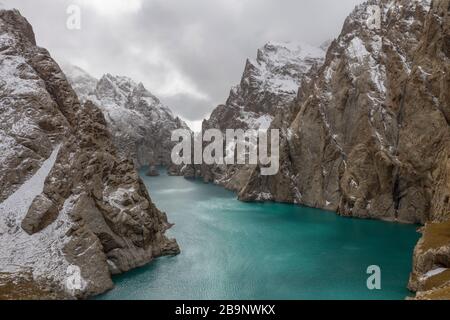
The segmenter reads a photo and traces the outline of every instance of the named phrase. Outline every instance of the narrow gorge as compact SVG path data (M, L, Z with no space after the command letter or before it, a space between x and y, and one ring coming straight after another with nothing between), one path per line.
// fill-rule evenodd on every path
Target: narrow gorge
M427 224L421 231L425 237L419 242L414 255L414 267L408 287L419 292L419 297L435 296L436 291L448 296L449 274L449 204L448 157L449 129L447 113L449 109L449 51L450 3L445 0L402 1L372 0L358 6L346 20L339 37L330 44L323 65L316 53L316 60L305 67L297 80L301 85L296 99L292 102L279 92L268 109L261 101L278 88L255 81L261 73L248 76L255 66L248 61L241 86L232 90L226 106L219 106L202 126L204 130L211 127L220 128L222 124L241 128L242 114L238 108L256 108L256 114L270 110L275 111L266 128L281 129L282 136L279 174L273 176L261 176L259 168L246 166L224 170L215 166L207 166L196 171L204 180L220 184L239 193L239 199L245 201L272 201L298 204L337 212L343 216L384 220L394 222ZM373 28L368 24L371 5L380 7L380 28ZM242 91L246 98L234 99ZM290 63L303 66L291 57ZM277 74L277 69L271 71L269 78ZM258 60L265 55L260 50Z
M204 89L188 77L202 74L209 84L220 78L227 67L214 65L214 74L201 69L191 54L208 65L217 51L198 52L203 42L200 24L190 25L195 41L190 42L179 36L176 46L165 39L169 31L152 38L154 49L144 53L146 65L172 71L154 83L145 78L112 75L105 65L84 70L70 62L59 65L49 51L38 46L32 26L18 10L0 10L0 299L418 299L419 300L450 300L450 0L362 0L345 20L338 36L315 46L302 41L266 41L246 63L239 83L232 87L225 102L210 111L202 123L201 134L211 129L224 133L228 130L280 131L279 171L274 175L262 175L263 164L173 164L173 131L183 130L195 140L194 131L182 120L202 103L214 101ZM370 290L367 284L367 267L379 265L383 269L383 290ZM185 55L186 64L166 61L159 50L175 47ZM173 96L187 99L174 107L163 94L171 87ZM118 74L144 75L129 67L110 66ZM226 144L222 150L237 157L236 143ZM129 35L138 47L138 34Z

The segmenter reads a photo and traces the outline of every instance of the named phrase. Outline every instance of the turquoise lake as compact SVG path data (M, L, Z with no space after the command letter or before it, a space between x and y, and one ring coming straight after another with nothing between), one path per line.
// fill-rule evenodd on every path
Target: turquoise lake
M98 298L103 299L315 299L403 299L410 294L406 288L411 267L413 249L419 238L417 226L339 217L334 213L292 205L268 203L264 204L238 202L235 194L220 187L178 177L170 177L161 171L162 175L158 177L146 177L144 168L141 174L153 200L159 208L167 213L170 222L176 224L167 234L177 239L182 252L179 256L160 258L147 266L114 278L116 288ZM381 266L381 290L368 291L366 282L369 275L365 272L370 265Z

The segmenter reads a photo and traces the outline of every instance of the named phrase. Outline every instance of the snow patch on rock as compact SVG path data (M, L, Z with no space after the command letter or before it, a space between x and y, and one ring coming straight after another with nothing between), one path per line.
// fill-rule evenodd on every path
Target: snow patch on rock
M75 199L73 196L65 201L64 206L55 222L40 232L29 236L21 227L21 222L27 213L34 198L42 193L45 181L53 167L61 146L57 146L38 171L15 192L0 204L0 233L1 237L0 252L0 272L6 272L10 273L24 271L30 271L35 279L55 281L63 284L66 279L66 272L69 265L64 256L63 248L69 239L66 234L70 227L71 221L68 213ZM48 277L51 273L52 278Z

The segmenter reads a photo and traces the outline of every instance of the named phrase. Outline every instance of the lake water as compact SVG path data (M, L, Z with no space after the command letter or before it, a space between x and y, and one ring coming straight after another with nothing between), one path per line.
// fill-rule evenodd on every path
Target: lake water
M178 177L170 177L163 173L158 177L146 177L144 168L141 174L153 200L161 210L167 212L170 221L176 224L167 234L177 239L182 252L179 256L160 258L149 265L114 278L116 288L98 298L103 299L404 299L409 293L406 287L412 262L412 251L420 235L416 231L417 226L339 217L334 213L292 205L268 203L264 204L238 202L235 194L217 186L204 184L200 181L191 181ZM366 272L369 265L378 265L381 269L381 290L368 291L366 283L369 276Z

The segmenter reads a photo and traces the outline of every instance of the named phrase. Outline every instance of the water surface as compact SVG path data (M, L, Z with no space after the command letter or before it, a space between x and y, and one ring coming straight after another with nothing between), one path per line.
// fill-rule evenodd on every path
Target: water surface
M335 213L292 205L269 203L265 204L243 203L236 200L236 195L218 186L206 185L199 181L189 181L179 177L170 177L163 173L160 177L146 177L144 168L141 174L153 200L159 208L167 213L170 221L176 224L167 234L177 239L182 251L179 256L161 258L147 266L113 278L117 287L99 299L404 299L409 293L406 287L411 266L413 249L419 237L415 226L339 217ZM380 265L382 273L381 290L369 291L366 285L367 276L366 271L369 265Z

